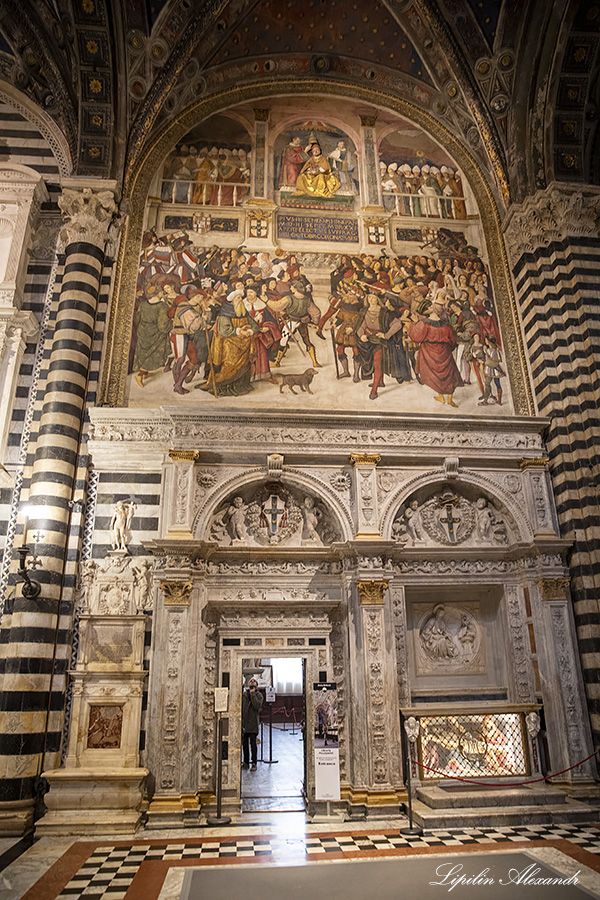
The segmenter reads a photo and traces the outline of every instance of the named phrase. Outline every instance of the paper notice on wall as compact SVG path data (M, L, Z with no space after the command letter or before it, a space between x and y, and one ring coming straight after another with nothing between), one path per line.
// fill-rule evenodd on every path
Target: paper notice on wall
M337 685L333 683L313 683L315 776L315 800L340 800L339 755L337 701Z

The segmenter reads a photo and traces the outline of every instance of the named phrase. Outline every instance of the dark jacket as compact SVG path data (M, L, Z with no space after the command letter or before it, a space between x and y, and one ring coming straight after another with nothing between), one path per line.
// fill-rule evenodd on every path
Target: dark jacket
M258 689L251 694L248 690L244 690L242 698L242 732L258 734L259 730L259 718L260 712L263 702L263 695Z

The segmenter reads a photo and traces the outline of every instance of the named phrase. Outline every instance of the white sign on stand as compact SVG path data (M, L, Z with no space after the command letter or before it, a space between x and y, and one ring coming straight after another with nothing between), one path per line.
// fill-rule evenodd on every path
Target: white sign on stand
M276 700L276 693L274 688L270 686L266 688L265 695L265 699L267 703L274 703Z
M216 687L214 690L214 695L215 713L227 712L228 708L228 697L229 689L226 687Z
M314 726L315 786L315 799L330 801L340 800L339 748L338 739L337 698L337 685L333 683L313 683L313 701L315 717Z

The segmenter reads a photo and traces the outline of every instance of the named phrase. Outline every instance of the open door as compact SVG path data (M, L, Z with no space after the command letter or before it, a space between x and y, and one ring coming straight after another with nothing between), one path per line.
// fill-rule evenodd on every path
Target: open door
M252 768L252 739L247 739L250 766L244 765L244 718L242 722L241 787L242 811L304 811L307 779L307 766L305 740L306 704L306 685L305 660L300 657L242 659L243 691L248 692L251 679L257 681L257 689L263 696L256 739L257 747L257 769ZM251 702L242 700L242 711Z

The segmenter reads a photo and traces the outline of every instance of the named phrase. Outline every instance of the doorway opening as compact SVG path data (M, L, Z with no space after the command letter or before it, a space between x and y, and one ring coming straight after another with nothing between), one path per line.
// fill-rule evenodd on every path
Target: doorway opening
M305 811L306 766L305 737L306 704L305 693L305 659L301 657L280 657L276 658L242 659L243 690L246 697L242 702L243 721L250 722L250 728L258 727L256 746L256 769L253 764L253 742L251 736L245 739L242 726L242 746L241 795L243 812L268 811ZM251 712L258 704L252 701L251 694L259 692L263 698L257 717Z

